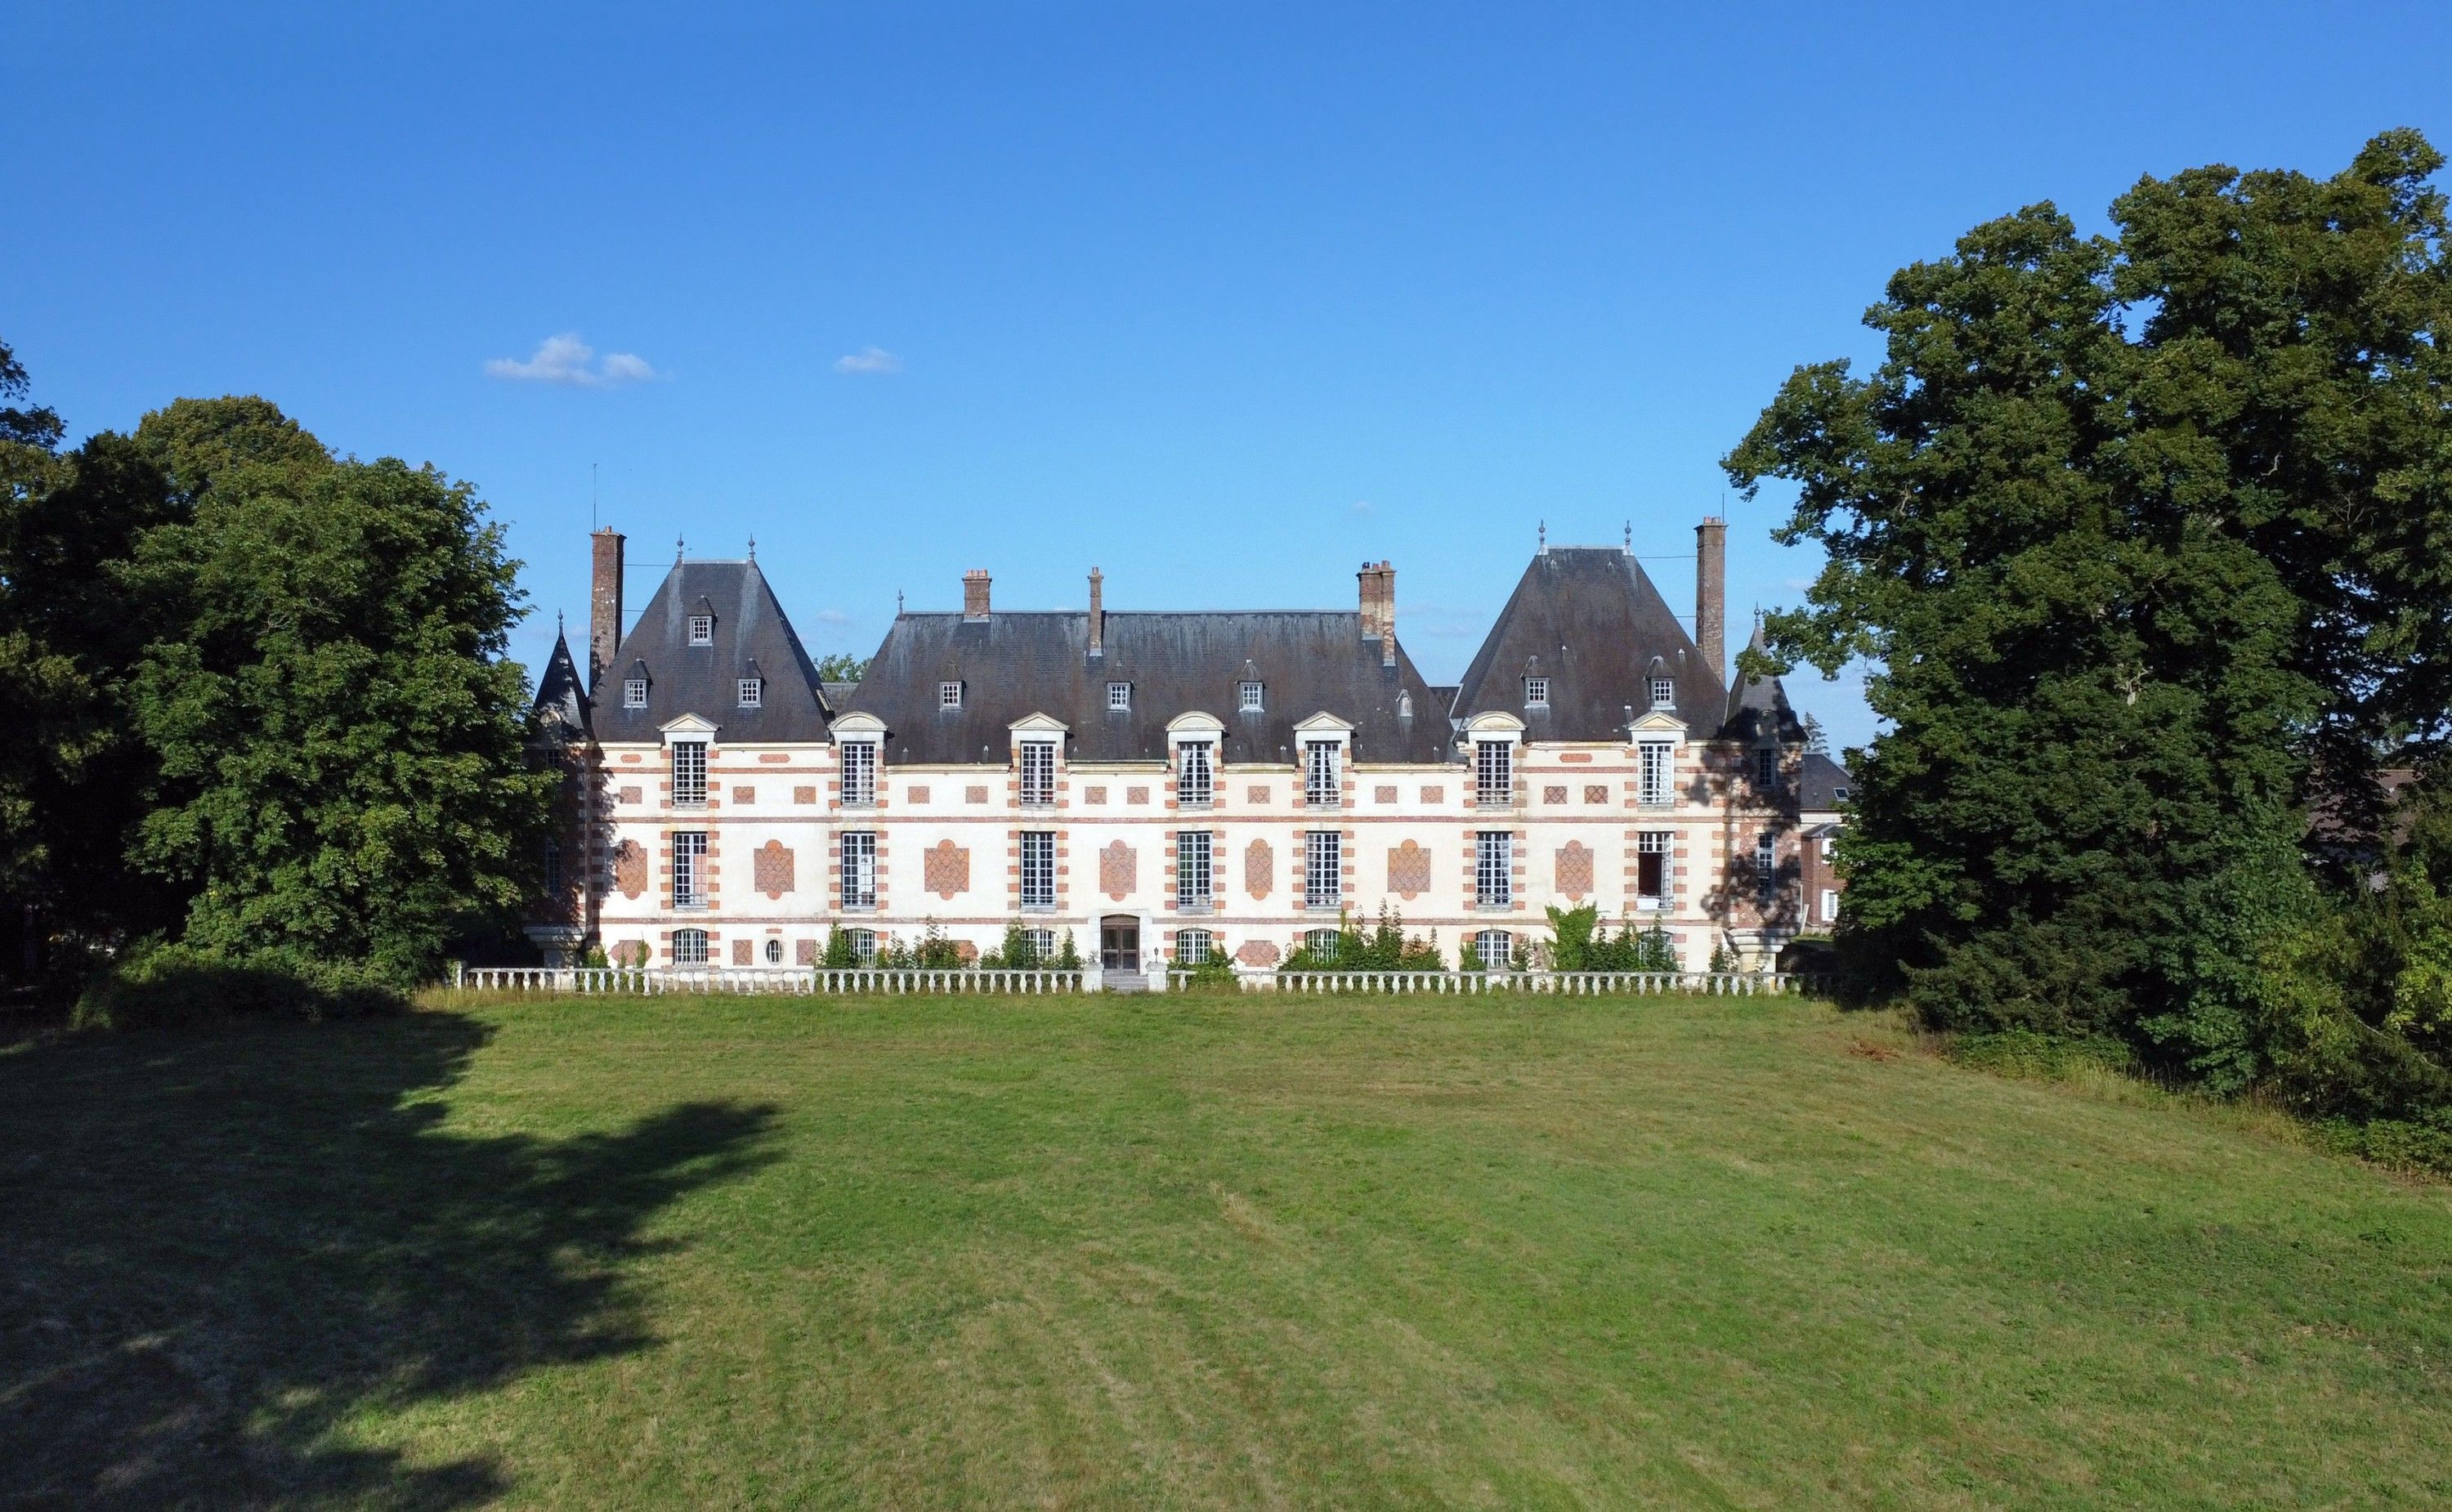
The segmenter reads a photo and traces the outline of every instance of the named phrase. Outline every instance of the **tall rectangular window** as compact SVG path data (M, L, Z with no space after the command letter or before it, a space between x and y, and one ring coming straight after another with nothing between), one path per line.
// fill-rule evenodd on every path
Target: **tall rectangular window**
M1342 893L1341 833L1335 831L1309 831L1305 838L1304 905L1308 909L1335 909L1340 905Z
M1493 930L1480 932L1474 936L1474 950L1480 965L1486 971L1497 971L1509 969L1513 961L1513 937L1508 932Z
M871 832L847 832L840 836L840 849L841 875L842 907L846 909L874 909L877 905L877 835Z
M1820 917L1823 922L1833 922L1837 918L1839 894L1836 889L1826 888L1819 891Z
M1777 874L1776 840L1772 833L1766 831L1759 837L1754 852L1754 864L1758 891L1767 897L1775 888Z
M1650 741L1638 746L1638 801L1645 806L1668 806L1672 800L1673 747L1667 742Z
M1475 876L1475 904L1481 908L1505 908L1513 903L1513 834L1506 831L1484 831L1476 834Z
M1755 752L1755 783L1758 788L1769 791L1776 787L1779 780L1779 753L1776 748L1764 748Z
M561 846L557 840L547 839L544 843L543 854L545 896L550 900L560 900L565 887Z
M691 928L675 931L673 937L673 959L676 966L703 966L709 964L710 955L708 936L706 931Z
M1056 747L1053 741L1035 740L1023 742L1019 747L1019 801L1025 805L1053 805L1056 800Z
M1670 897L1670 866L1672 839L1669 832L1643 832L1637 837L1637 907L1646 910L1667 909Z
M1213 854L1213 835L1208 830L1178 832L1177 838L1177 907L1183 909L1207 909L1212 902Z
M706 908L706 856L708 837L705 832L680 832L673 837L673 890L675 906L679 909L694 910Z
M1474 743L1475 801L1482 806L1509 806L1513 800L1513 745L1506 741L1485 740Z
M872 740L845 740L840 748L841 802L846 806L860 807L873 806L876 800L878 745Z
M1056 835L1052 832L1023 832L1020 835L1020 907L1027 909L1054 909L1057 899L1056 877Z
M707 746L703 741L675 741L669 748L670 756L673 800L677 806L702 807L706 801Z
M1339 746L1334 741L1314 741L1305 745L1305 803L1314 807L1335 807L1340 802Z
M1206 806L1214 800L1215 771L1211 745L1204 741L1188 743L1178 747L1177 798L1180 803L1189 806Z

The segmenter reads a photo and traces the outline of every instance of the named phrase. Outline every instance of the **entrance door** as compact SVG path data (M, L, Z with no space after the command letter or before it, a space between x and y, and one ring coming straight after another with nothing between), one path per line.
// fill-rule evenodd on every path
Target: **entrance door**
M1138 920L1131 916L1110 916L1102 920L1100 933L1101 965L1105 971L1137 972L1140 970L1138 944Z

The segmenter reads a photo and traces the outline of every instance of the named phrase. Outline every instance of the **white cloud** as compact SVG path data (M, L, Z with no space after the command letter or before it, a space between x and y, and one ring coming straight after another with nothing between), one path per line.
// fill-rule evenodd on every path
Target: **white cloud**
M889 375L901 373L904 368L903 361L896 354L875 345L868 345L859 352L839 358L833 365L836 372L857 375Z
M847 624L853 621L846 612L831 608L818 611L814 618L817 622L831 624Z
M1351 506L1354 513L1366 516L1375 513L1375 505L1368 501L1357 501Z
M484 368L487 375L501 379L589 387L606 387L650 380L658 376L647 360L629 352L609 353L598 363L595 351L573 331L547 337L526 362L503 357L486 362Z

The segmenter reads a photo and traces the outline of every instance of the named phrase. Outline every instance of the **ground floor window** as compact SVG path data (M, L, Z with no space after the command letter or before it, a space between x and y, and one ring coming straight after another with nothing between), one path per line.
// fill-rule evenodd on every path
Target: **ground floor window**
M682 929L675 932L673 937L673 956L676 966L703 966L709 961L709 937L707 932L698 929Z
M1177 958L1179 963L1189 966L1196 966L1206 963L1210 959L1214 947L1213 937L1208 931L1192 930L1179 933L1177 938Z
M876 932L864 929L854 929L847 932L854 958L860 967L869 967L875 963L878 951Z
M1508 970L1513 965L1513 937L1508 932L1493 930L1479 932L1474 937L1473 945L1477 959L1484 970Z
M1305 949L1319 959L1333 961L1336 956L1340 944L1339 932L1334 929L1314 929L1306 932L1303 937Z
M781 965L783 957L783 945L780 939L768 939L764 945L764 958L768 965Z
M1057 952L1056 931L1046 928L1033 928L1024 932L1032 951L1041 964L1052 962Z

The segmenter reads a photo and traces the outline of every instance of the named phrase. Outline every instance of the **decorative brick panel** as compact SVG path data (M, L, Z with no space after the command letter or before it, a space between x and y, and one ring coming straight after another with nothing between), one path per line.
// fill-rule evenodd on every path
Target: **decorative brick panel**
M1543 790L1543 801L1548 804L1564 805L1568 800L1569 788L1565 785L1546 785Z
M643 968L648 964L649 948L645 941L621 941L613 946L609 955L614 964L634 969Z
M931 801L931 787L923 785L915 785L908 790L908 801L914 805L925 805Z
M761 764L788 764L791 758L788 754L779 753L762 753L758 757L758 761Z
M644 849L633 840L624 839L615 847L613 854L613 877L616 886L626 898L636 900L645 890L648 879L648 861Z
M641 804L643 800L643 789L636 785L627 785L619 789L619 802L630 805Z
M1554 854L1554 884L1557 891L1578 901L1594 891L1594 856L1592 852L1579 841L1572 841Z
M1273 888L1272 874L1274 866L1273 850L1265 840L1255 839L1247 846L1244 855L1245 879L1250 897L1256 901L1267 899Z
M1445 791L1443 785L1425 785L1420 791L1420 801L1426 805L1443 805L1445 801Z
M1374 801L1383 805L1394 805L1398 800L1398 788L1394 785L1379 785L1374 788Z
M734 804L746 806L756 804L756 791L754 787L746 785L734 785L731 789L731 800Z
M753 887L773 900L796 890L796 854L777 840L770 839L753 854Z
M1583 801L1589 805L1606 805L1609 801L1609 790L1606 784L1586 784L1583 789Z
M1108 802L1108 788L1103 785L1089 785L1082 788L1083 803L1102 805Z
M1146 786L1128 786L1125 791L1125 802L1129 805L1147 805L1150 800L1151 789Z
M1265 805L1271 801L1271 789L1263 785L1247 786L1247 801L1253 804Z
M1115 901L1120 901L1136 888L1137 869L1137 854L1123 841L1119 839L1112 842L1099 852L1099 889Z
M947 900L970 889L971 852L966 848L959 847L950 839L945 839L922 854L924 890Z
M797 941L795 947L795 963L801 966L812 966L817 964L819 959L819 942L813 938L804 938Z
M1280 952L1273 942L1257 938L1248 940L1236 951L1235 958L1243 964L1258 968L1274 967L1280 960Z
M965 788L965 802L972 804L985 804L988 800L989 789L983 785L970 785Z
M813 785L798 785L793 788L793 803L800 805L815 805L818 800L818 789Z
M753 942L748 939L736 939L731 944L731 963L736 966L749 966L754 964L753 953Z
M1388 889L1410 902L1432 888L1432 860L1430 853L1414 840L1409 839L1388 854Z

